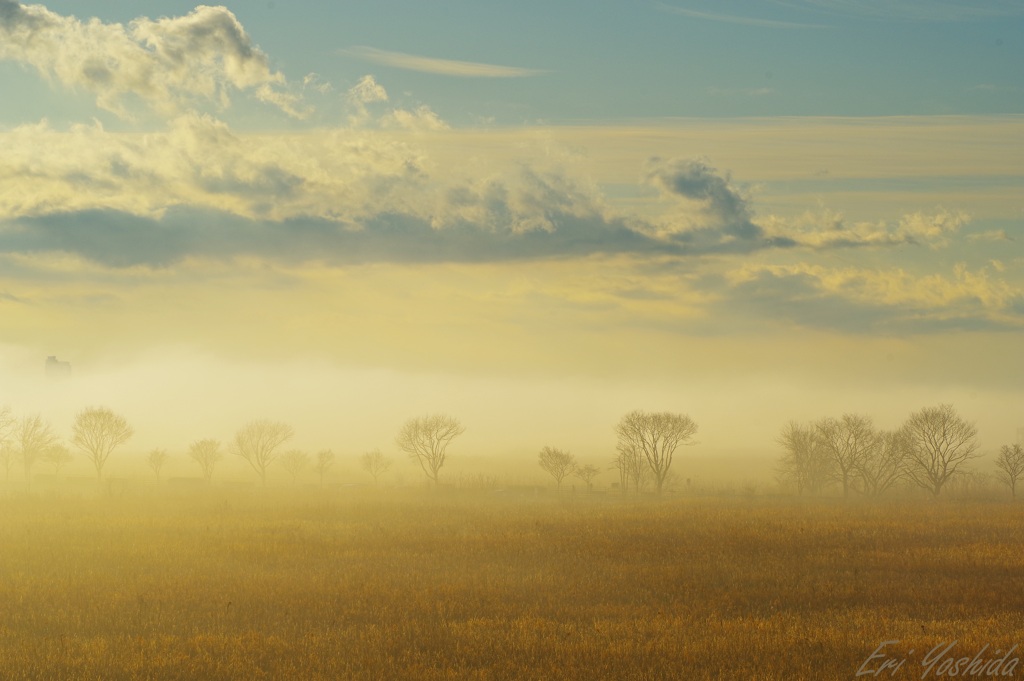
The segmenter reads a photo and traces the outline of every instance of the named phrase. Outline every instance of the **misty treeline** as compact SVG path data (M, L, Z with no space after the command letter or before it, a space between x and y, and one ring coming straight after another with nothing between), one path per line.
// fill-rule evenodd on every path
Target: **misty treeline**
M959 415L951 404L943 404L913 412L900 427L889 431L875 428L870 417L848 413L838 417L828 417L809 423L788 422L776 440L784 452L779 461L777 470L779 481L802 495L821 494L827 487L839 487L845 499L855 494L876 498L899 486L919 487L937 498L954 479L977 474L968 464L980 456L976 426ZM1015 499L1017 485L1024 474L1024 448L1019 443L1002 446L995 460L998 480L1007 486Z
M265 487L270 468L275 463L288 474L294 484L301 472L311 465L323 486L325 476L335 462L335 454L329 449L319 450L314 457L299 449L285 449L284 445L294 437L294 429L288 424L267 419L258 419L245 424L226 445L213 438L195 440L188 446L187 455L198 467L207 483L211 480L217 465L228 451L248 463ZM19 462L23 463L26 482L30 481L33 467L38 463L49 464L55 474L73 460L72 451L56 434L51 424L37 414L18 418L7 405L0 408L0 459L7 481L12 468ZM105 407L90 407L79 412L72 423L70 445L92 464L99 480L111 454L134 435L134 430L124 417ZM443 415L433 415L409 420L400 430L395 441L399 448L420 464L426 477L435 484L446 459L446 449L453 439L464 432L463 426L454 418ZM376 485L380 476L391 467L392 460L376 448L360 456L360 467L370 475ZM170 453L158 447L150 452L145 460L159 482Z
M946 404L915 411L898 429L875 429L871 417L850 413L806 423L788 422L776 439L783 452L777 466L778 483L800 495L817 495L836 488L847 498L854 494L876 498L899 486L917 486L937 497L955 479L978 475L968 465L980 456L976 426L959 415L952 405ZM135 434L125 418L105 407L88 407L75 415L67 443L57 436L51 424L38 414L17 417L10 407L0 407L0 461L6 481L19 463L27 483L35 466L49 466L56 475L79 454L91 464L99 481L112 453ZM607 468L617 473L622 494L662 493L674 479L673 463L678 447L692 445L699 426L687 415L667 412L631 411L615 425L616 455ZM312 456L304 451L285 447L295 434L290 424L261 418L243 425L227 444L212 438L193 440L185 453L206 482L211 482L218 464L229 454L247 462L265 487L272 466L285 472L294 484L302 472L311 468L322 485L336 458L332 449L322 449ZM460 420L442 413L408 419L399 430L393 442L420 468L427 482L438 485L451 443L466 431ZM589 492L602 469L592 464L580 465L569 451L544 445L536 460L560 490L567 478L579 479ZM1019 443L1002 445L995 460L997 476L1015 499L1018 482L1024 477L1024 449ZM359 467L377 484L395 461L376 448L359 456ZM149 452L145 461L158 481L171 454L159 447Z

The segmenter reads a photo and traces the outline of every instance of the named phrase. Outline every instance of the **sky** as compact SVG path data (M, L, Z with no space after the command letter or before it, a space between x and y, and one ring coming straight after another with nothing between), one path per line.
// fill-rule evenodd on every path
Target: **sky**
M468 429L451 453L533 457L546 444L598 463L613 458L616 420L632 408L686 413L701 426L692 455L779 455L774 439L785 423L857 412L890 429L922 407L950 401L979 428L988 451L1016 439L1024 414L1024 1L813 0L617 2L259 2L222 6L140 0L69 0L35 4L0 0L0 402L44 414L64 433L78 408L103 403L136 424L135 446L180 449L203 436L227 439L247 420L266 416L292 422L299 446L353 451L394 448L393 435L407 418L436 411L456 415ZM58 386L41 378L49 354L72 363L75 378Z

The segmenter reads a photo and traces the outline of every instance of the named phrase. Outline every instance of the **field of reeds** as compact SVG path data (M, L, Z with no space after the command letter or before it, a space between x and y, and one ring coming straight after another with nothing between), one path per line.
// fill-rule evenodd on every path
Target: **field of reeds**
M675 498L660 500L602 496L359 490L210 492L204 494L126 498L0 498L0 679L797 679L922 678L950 676L957 658L970 656L977 670L1024 640L1024 506L993 502L845 503L833 500ZM1001 664L1007 672L1019 648Z

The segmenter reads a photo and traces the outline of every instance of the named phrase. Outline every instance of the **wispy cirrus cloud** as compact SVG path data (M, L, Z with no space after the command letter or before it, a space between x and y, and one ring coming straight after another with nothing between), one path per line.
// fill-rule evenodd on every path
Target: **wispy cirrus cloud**
M851 15L877 19L934 22L946 22L998 18L1003 17L1024 16L1024 5L1017 0L797 0L787 1L777 0L778 4L798 8L823 10L833 14Z
M774 89L765 87L757 88L729 88L709 87L707 91L709 95L721 97L763 97L771 95L775 93Z
M1005 229L999 229L997 230L987 230L982 232L969 234L967 238L972 241L995 242L1014 241L1013 237L1009 236Z
M670 13L688 17L711 21L775 29L813 29L828 28L827 25L819 24L795 22L721 13L701 11L665 4L659 2L656 6L663 11Z
M353 46L339 51L344 55L375 63L397 68L447 76L481 78L516 78L533 76L543 74L542 70L447 59L435 58L379 49L366 46Z

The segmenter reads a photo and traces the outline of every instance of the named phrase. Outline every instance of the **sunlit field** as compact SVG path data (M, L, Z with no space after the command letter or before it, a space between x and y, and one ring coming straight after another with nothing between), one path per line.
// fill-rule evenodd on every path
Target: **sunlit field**
M928 650L957 641L949 656L996 658L1021 641L1024 630L1024 535L1022 511L1016 504L974 501L867 503L784 499L675 497L662 500L579 494L310 488L302 492L259 490L70 499L0 498L0 677L16 679L846 679L881 666L881 657L864 664L883 641L885 657L907 662L894 674L885 669L877 678L921 678Z

